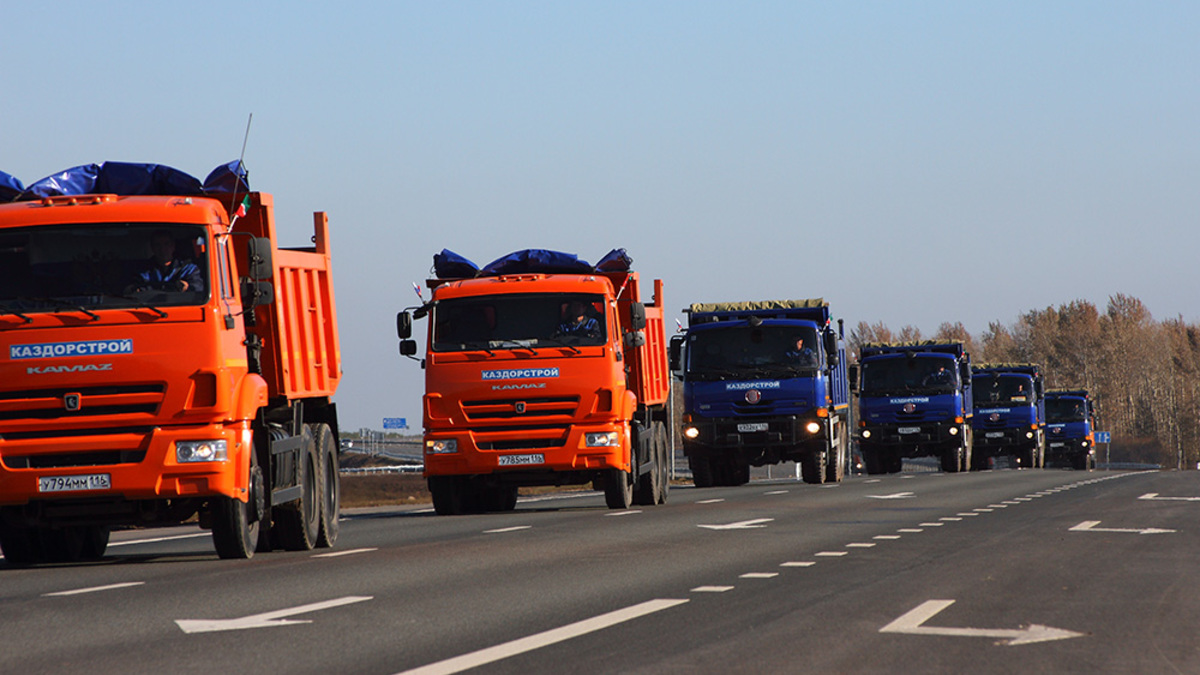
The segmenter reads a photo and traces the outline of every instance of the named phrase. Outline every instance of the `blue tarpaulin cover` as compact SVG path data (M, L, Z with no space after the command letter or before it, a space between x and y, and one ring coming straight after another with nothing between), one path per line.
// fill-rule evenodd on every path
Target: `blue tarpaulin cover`
M59 172L35 182L22 190L20 181L0 171L0 198L7 201L36 199L47 197L110 193L124 196L141 195L176 195L199 196L226 195L235 192L249 190L246 169L239 159L213 169L203 184L195 177L166 165L122 162L108 162L78 166Z
M440 253L434 255L434 271L437 278L441 279L474 278L479 271L478 265L468 259L447 249L443 249Z
M628 272L632 266L632 258L628 256L624 248L618 248L611 251L607 254L595 265L595 269L600 272Z
M586 273L594 271L590 264L580 259L574 254L542 249L526 249L508 254L490 263L480 271L479 276L497 276L509 274L536 273Z

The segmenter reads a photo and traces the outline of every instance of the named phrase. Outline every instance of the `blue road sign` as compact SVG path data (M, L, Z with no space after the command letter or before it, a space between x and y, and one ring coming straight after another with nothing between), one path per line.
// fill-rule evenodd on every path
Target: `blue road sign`
M383 418L383 429L408 429L408 426L406 422L406 418Z
M1111 433L1106 431L1096 431L1094 433L1095 443L1111 443Z

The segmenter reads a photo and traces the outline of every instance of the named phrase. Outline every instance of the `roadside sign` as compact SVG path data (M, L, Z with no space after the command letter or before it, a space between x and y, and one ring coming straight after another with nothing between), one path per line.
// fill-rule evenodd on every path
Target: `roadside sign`
M408 429L406 418L383 418L383 429Z
M1096 443L1111 443L1111 433L1106 431L1094 431L1094 438Z

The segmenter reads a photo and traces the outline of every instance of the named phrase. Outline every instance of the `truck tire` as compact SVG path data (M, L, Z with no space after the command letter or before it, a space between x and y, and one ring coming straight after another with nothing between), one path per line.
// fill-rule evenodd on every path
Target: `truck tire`
M633 505L652 505L656 503L660 489L660 462L658 456L658 448L656 427L652 426L646 448L637 448L635 466L645 461L653 461L655 465L651 470L637 476L633 494Z
M340 489L338 453L332 431L327 424L322 423L313 426L315 443L320 461L318 470L322 477L320 508L320 518L316 542L318 548L332 547L336 541L340 530L339 522L340 510Z
M821 484L825 481L827 462L827 450L823 450L818 452L810 452L803 455L801 462L801 472L803 482L810 484Z
M435 512L439 515L458 515L466 512L463 507L462 496L457 478L452 476L433 476L428 478L428 485L433 501Z
M669 493L671 473L670 468L671 452L670 443L665 425L657 422L656 429L656 444L660 475L659 484L659 490L656 496L655 504L665 504Z
M633 473L616 469L608 469L605 473L604 487L606 504L611 509L627 509L632 504L633 496Z
M973 469L973 429L968 425L965 430L964 435L965 440L962 461L962 471L967 472Z
M275 532L280 545L286 550L297 551L311 550L315 546L320 525L323 477L319 469L320 463L317 452L317 445L310 428L306 425L302 432L303 437L301 450L297 458L298 468L298 483L301 487L301 497L297 500L273 508L273 520Z
M39 540L33 528L0 522L0 549L3 553L7 566L22 567L42 562L43 558Z
M514 510L518 499L518 487L514 486L496 485L487 487L483 497L484 505L484 510L492 512L504 512Z
M102 525L82 526L83 534L83 547L81 553L81 559L87 561L92 561L99 560L103 557L110 539L110 527Z
M259 537L260 519L256 517L255 508L260 514L264 508L261 470L255 462L251 468L251 494L247 502L228 497L217 497L212 504L213 542L219 557L223 559L251 559L257 547Z
M956 446L944 449L941 458L941 468L944 473L956 473L961 469L963 458L963 449L961 445L954 445Z
M709 457L702 456L689 456L688 461L695 487L702 488L712 487L714 485L713 464Z
M835 427L836 438L830 444L830 456L832 460L826 467L826 482L841 482L844 478L849 461L847 426L845 422L839 422Z

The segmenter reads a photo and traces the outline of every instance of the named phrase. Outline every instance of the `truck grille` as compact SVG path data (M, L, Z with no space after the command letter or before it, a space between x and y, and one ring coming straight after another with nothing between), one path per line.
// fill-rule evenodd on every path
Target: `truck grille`
M102 418L117 415L143 414L152 415L157 413L164 397L165 386L161 384L145 384L141 385L107 385L87 387L34 389L6 392L0 392L0 421L43 420L70 420ZM79 395L79 410L68 410L66 402L68 395ZM11 438L11 434L3 434L7 438Z
M544 421L556 418L570 420L576 417L580 400L578 396L571 397L520 398L477 401L463 401L461 406L468 421L475 422L491 420L501 420L535 418Z

